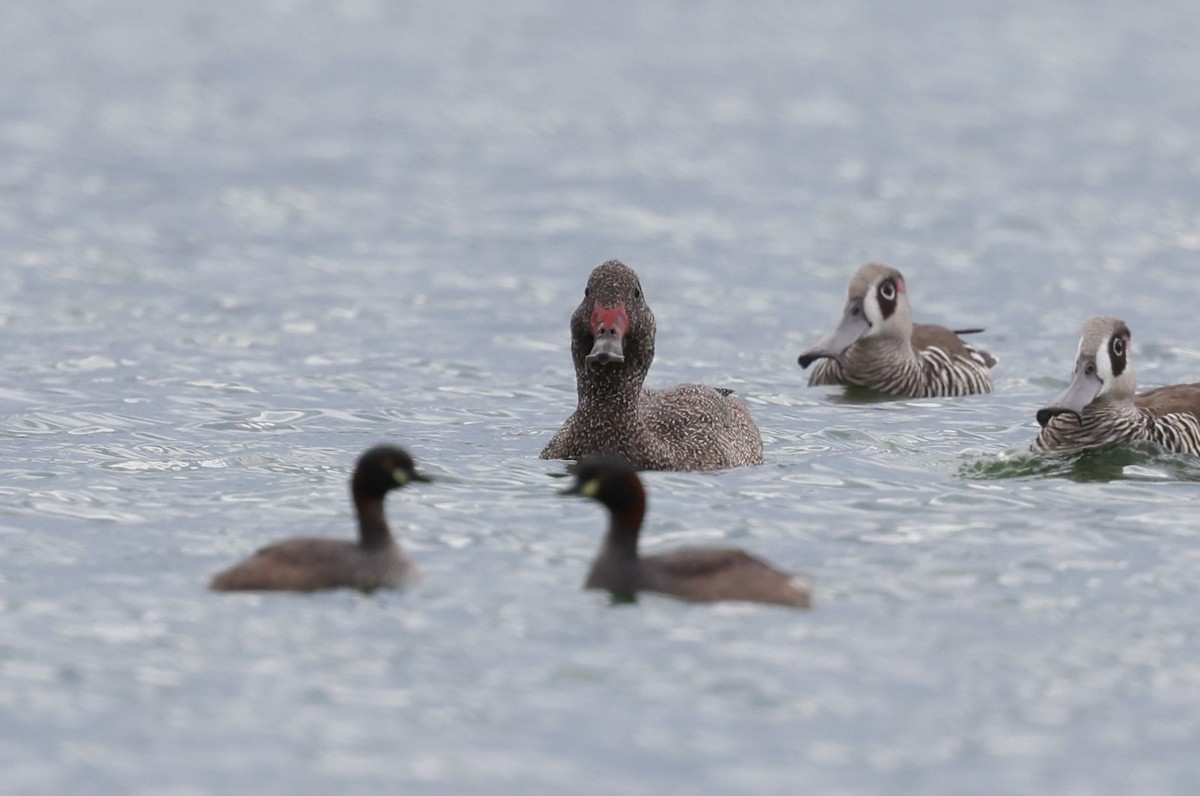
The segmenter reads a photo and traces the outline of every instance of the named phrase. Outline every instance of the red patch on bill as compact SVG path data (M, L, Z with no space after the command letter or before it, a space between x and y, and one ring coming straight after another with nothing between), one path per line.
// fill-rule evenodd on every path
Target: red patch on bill
M590 319L593 335L597 336L603 333L614 333L618 338L623 339L628 327L628 318L623 301L610 308L605 308L597 299Z

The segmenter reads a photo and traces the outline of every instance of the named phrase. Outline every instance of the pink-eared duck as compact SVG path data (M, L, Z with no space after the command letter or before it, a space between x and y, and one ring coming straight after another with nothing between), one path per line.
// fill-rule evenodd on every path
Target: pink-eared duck
M1124 321L1111 317L1097 317L1089 320L1083 328L1070 384L1052 403L1038 411L1037 419L1042 428L1032 447L1035 451L1070 451L1105 447L1137 441L1149 441L1177 453L1200 453L1200 383L1163 386L1137 395L1132 363L1130 330Z
M803 369L821 359L810 377L809 385L843 385L864 387L890 395L910 398L949 397L992 392L990 368L997 362L991 354L966 344L958 335L982 331L978 329L953 331L942 326L913 323L904 277L894 268L872 263L861 267L851 281L842 318L837 328L800 356L798 362Z

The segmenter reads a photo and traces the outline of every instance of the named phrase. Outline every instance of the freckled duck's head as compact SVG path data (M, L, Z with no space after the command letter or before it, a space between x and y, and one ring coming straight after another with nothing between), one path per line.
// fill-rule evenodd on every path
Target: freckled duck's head
M402 487L411 482L428 482L432 480L418 472L412 459L407 452L397 447L388 445L379 445L368 450L359 458L351 483L353 495L357 498L366 499L381 499L392 489Z
M861 267L851 280L842 318L837 327L798 358L801 368L806 368L818 359L826 357L841 360L846 350L861 339L876 338L892 338L904 341L911 339L913 327L912 317L904 278L898 270L881 264L871 263Z
M610 260L595 268L589 277L583 300L571 317L572 352L577 372L582 373L588 369L622 369L646 372L654 356L655 319L644 298L637 273L617 260Z
M1096 317L1088 321L1083 328L1070 384L1052 403L1037 412L1037 420L1043 428L1058 414L1073 414L1081 423L1083 409L1093 401L1110 400L1127 400L1133 397L1136 387L1131 358L1131 333L1125 322L1115 317Z

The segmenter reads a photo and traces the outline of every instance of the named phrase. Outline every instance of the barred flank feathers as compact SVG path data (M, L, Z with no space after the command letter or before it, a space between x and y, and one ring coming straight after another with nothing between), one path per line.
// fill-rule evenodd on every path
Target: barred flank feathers
M1033 444L1033 450L1046 452L1077 450L1106 447L1138 441L1150 441L1176 453L1200 453L1200 419L1189 413L1173 413L1154 418L1152 413L1127 401L1112 401L1091 405L1086 408L1081 419L1069 414L1055 416L1041 432Z
M810 386L827 385L848 385L864 387L888 394L911 398L953 397L992 392L992 381L988 366L974 356L979 352L970 349L973 358L953 357L940 347L930 346L917 351L914 356L903 356L903 349L887 349L892 356L863 356L853 348L847 354L848 373L835 359L824 359L817 363L809 382Z

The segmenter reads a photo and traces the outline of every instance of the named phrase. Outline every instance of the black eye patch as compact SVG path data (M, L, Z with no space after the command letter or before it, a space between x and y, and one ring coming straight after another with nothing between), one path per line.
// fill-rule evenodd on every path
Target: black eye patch
M1110 339L1109 346L1109 353L1112 370L1114 376L1120 376L1124 371L1127 365L1127 343L1126 339L1120 335L1115 335Z
M896 309L897 291L895 282L889 278L880 283L877 289L877 299L882 315L885 319L890 317Z

